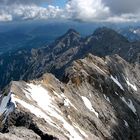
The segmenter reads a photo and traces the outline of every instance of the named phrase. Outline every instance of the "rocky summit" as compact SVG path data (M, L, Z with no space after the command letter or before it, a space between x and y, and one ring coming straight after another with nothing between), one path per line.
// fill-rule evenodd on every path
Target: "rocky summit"
M140 140L140 77L139 64L131 64L118 55L113 55L100 57L90 54L83 58L73 61L69 66L65 68L61 81L53 75L49 73L45 73L39 78L27 82L21 81L13 81L3 90L3 94L1 96L0 106L1 132L0 139L13 140L13 139L26 140L32 139L33 140L105 140Z

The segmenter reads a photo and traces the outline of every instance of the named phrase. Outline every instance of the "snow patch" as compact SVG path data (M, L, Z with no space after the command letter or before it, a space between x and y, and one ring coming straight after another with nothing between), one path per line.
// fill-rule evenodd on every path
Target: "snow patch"
M118 96L120 95L116 92L114 93Z
M137 91L137 88L135 84L134 85L129 82L128 77L126 80L127 85L131 87L133 90Z
M13 102L15 106L16 107L17 107L14 94L12 92L11 97L11 102Z
M48 116L42 111L40 111L42 110L34 106L29 104L22 100L15 97L15 95L12 96L13 101L18 103L23 106L23 107L27 109L33 114L39 118L44 118L47 122L53 126L54 126L53 123L52 119Z
M22 100L15 98L14 100L20 104L24 107L26 108L32 113L38 117L43 118L50 124L55 127L61 130L63 130L64 134L71 140L83 140L83 138L81 134L79 134L77 130L72 125L67 122L63 116L63 114L59 108L54 98L52 97L55 96L51 94L46 90L48 89L43 88L41 85L27 84L28 88L27 88L25 93L27 98L32 101L34 101L37 105L37 107L30 104ZM59 95L55 92L54 94L57 96L57 94L60 98L64 99L64 105L69 106L67 105L72 105L72 104L67 97L63 94ZM54 118L58 120L57 122L56 122L52 120ZM62 123L58 123L59 120Z
M114 78L111 74L111 78L120 88L121 89L124 91L124 89L122 85L120 83L117 78Z
M0 108L0 114L3 114L7 109L7 105L10 99L11 95L11 93L7 94L9 95L3 97L1 101Z
M128 99L128 103L124 97L121 97L122 101L131 109L134 114L136 114L137 110L136 112L135 106L134 106L132 101L130 100L132 99Z
M129 127L128 123L126 123L128 122L124 120L125 126L128 127Z
M2 116L2 118L1 122L4 123L5 123L6 120L9 114L14 111L16 105L14 101L12 100L11 95L13 93L10 92L6 95L8 96L2 95L0 97L0 116Z
M110 102L109 96L108 98L104 93L103 95L106 100L106 101Z
M70 107L70 103L69 99L64 99L64 106L69 107Z
M14 101L11 99L11 94L13 93L8 93L8 95L6 96L1 96L0 99L1 97L0 102L0 114L1 116L4 112L5 116L5 117L4 121L6 118L9 114L9 113L13 111L16 105Z
M73 126L77 129L78 129L79 132L86 138L88 138L88 136L78 125L73 122L69 114L68 116L69 120L71 121Z
M137 31L135 30L132 32L135 34L137 34Z
M80 129L82 128L78 128L80 127L75 124L74 125L74 126L74 127L78 129L78 130L84 137L88 138L88 135L82 130Z
M87 97L81 96L82 99L85 105L90 111L94 112L97 117L99 117L98 111L97 113L94 108L93 108L91 103L89 99Z

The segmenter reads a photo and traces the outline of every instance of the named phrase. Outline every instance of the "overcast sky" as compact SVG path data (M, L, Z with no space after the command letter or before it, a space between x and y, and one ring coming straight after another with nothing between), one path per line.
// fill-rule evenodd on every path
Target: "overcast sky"
M131 21L135 22L140 20L140 0L0 0L0 21L24 20L47 19L62 19L77 20L91 22L97 21L122 22L127 22Z

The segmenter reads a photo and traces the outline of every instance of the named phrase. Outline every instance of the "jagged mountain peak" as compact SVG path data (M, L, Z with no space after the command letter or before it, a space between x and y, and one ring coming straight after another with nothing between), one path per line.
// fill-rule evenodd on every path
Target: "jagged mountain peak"
M123 41L128 42L128 41L125 37L114 30L110 28L104 27L100 27L102 28L98 28L94 31L93 36L94 36L107 39L108 37L108 39L112 39L118 41Z
M68 39L80 38L81 37L80 34L81 33L79 33L74 29L69 29L66 33L57 39L57 41L61 41L62 40L67 39L70 38Z
M93 35L104 34L111 33L114 34L112 33L117 34L118 34L116 31L110 28L106 27L101 27L97 28L94 32Z
M75 34L80 35L80 33L79 33L74 29L73 28L69 29L66 33L67 34Z
M95 33L108 32L114 32L114 30L110 28L106 27L101 27L97 28L94 32Z

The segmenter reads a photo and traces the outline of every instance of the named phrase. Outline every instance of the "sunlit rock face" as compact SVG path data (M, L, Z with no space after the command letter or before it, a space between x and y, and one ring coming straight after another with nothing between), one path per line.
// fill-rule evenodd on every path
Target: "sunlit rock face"
M6 132L9 131L9 133L1 135L11 135L13 128L16 132L14 136L19 137L17 130L21 128L26 131L29 129L34 140L34 135L37 135L36 139L42 139L79 140L132 140L140 140L139 129L140 126L139 121L140 110L139 109L140 98L139 94L140 80L139 69L130 64L117 55L109 56L102 58L89 54L83 59L76 60L68 67L65 70L62 81L60 81L51 74L44 74L41 78L27 82L19 81L13 82L5 89L4 94L1 98L1 104L0 109L2 122L1 127L2 132ZM27 138L29 134L24 133Z

